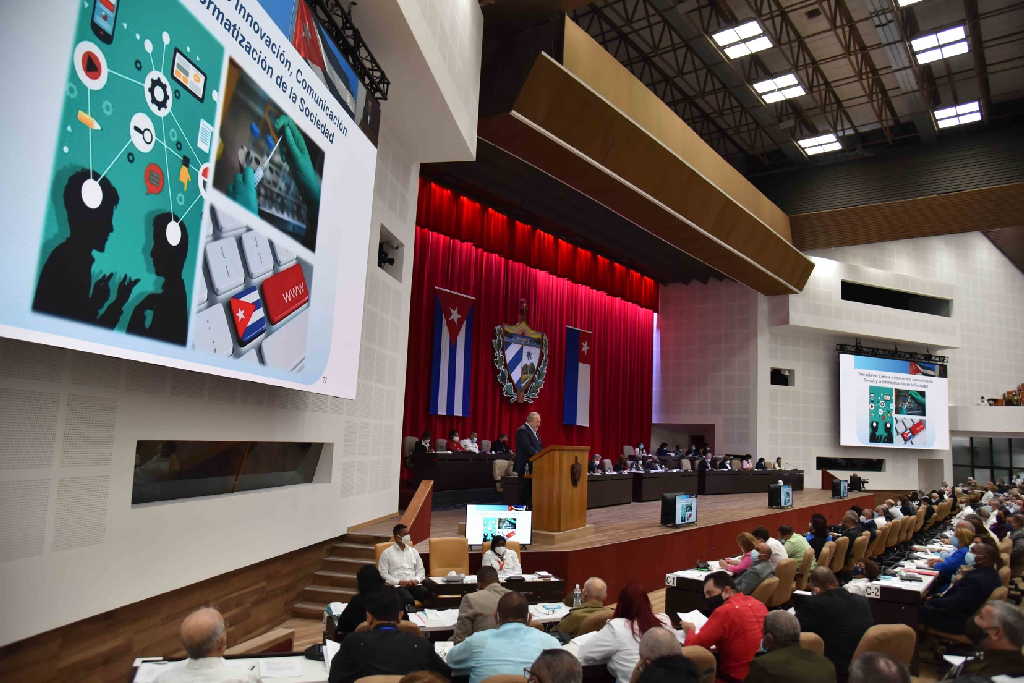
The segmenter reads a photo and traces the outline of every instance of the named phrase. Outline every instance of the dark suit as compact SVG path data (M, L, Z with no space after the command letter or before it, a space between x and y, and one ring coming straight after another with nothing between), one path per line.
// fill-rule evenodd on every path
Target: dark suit
M348 683L365 676L376 675L403 675L412 671L431 670L449 677L450 669L436 653L432 642L425 638L398 630L392 626L378 627L371 631L349 634L343 642L340 650L331 663L328 681L332 683Z
M517 429L516 436L516 454L514 466L515 472L520 476L524 476L527 471L529 459L543 448L538 435L534 432L530 426L524 423Z
M789 683L834 683L836 679L835 667L828 659L814 652L802 648L797 644L774 650L756 658L752 661L746 683L773 683L779 681L785 681Z
M1001 585L998 573L991 567L976 567L963 575L961 579L952 584L945 594L927 601L921 608L920 621L928 626L944 632L963 634L966 620L976 612L988 599L993 590Z
M819 635L824 641L825 655L834 665L837 673L841 677L846 675L852 656L863 634L874 622L869 601L865 597L852 594L842 588L836 588L801 601L797 607L796 614L802 631L813 632Z

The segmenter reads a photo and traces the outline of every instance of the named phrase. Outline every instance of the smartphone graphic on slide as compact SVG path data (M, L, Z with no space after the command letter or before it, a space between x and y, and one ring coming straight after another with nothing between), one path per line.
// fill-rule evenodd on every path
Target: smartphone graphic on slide
M119 0L94 0L93 14L91 20L91 27L94 34L103 42L107 44L112 43L113 38L116 27L116 19Z

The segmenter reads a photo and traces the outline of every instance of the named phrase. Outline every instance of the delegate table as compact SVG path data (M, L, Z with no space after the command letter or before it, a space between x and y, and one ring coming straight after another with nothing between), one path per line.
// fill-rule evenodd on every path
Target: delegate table
M631 503L633 499L633 475L626 473L615 473L611 474L588 474L587 508L590 509Z
M530 603L554 603L561 602L565 596L565 580L555 577L544 579L538 578L536 574L524 574L525 581L513 581L506 577L500 579L501 584L508 589L517 591L525 595ZM460 600L463 595L477 590L477 577L473 575L466 575L461 583L446 583L442 577L427 577L422 584L436 599L440 596L457 596Z
M706 495L746 493L768 493L770 486L781 479L783 483L791 485L794 491L801 491L804 487L804 474L802 470L736 470L732 471L716 470L699 472L699 494Z
M429 452L427 464L415 469L415 477L419 480L433 479L435 491L442 491L487 488L493 488L495 482L493 476L493 462L497 457L492 454L477 454L465 452Z
M643 502L659 500L664 493L684 493L696 495L698 491L698 473L682 471L663 471L659 472L633 472L632 500L636 502Z

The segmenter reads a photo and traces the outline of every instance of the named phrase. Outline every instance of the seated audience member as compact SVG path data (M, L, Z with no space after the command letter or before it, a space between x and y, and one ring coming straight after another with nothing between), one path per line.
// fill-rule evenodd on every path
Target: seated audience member
M815 513L810 519L809 530L805 537L814 552L816 558L819 556L823 547L831 538L828 526L827 519L819 513Z
M849 543L847 549L847 560L852 554L855 542L866 529L861 523L857 513L851 509L846 512L841 521L841 525L842 531L841 536L845 536L849 538Z
M901 509L893 499L888 499L885 501L886 511L886 516L889 521L896 521L903 518L903 514Z
M886 516L887 507L884 504L874 507L874 516L873 521L875 525L876 529L882 529L889 521Z
M851 570L852 577L856 579L865 579L869 581L874 581L878 579L881 573L881 569L876 562L868 558L866 558L861 561L854 564Z
M810 567L812 570L816 565L814 558L813 552L807 540L802 536L794 533L793 528L787 525L783 525L778 528L779 536L781 540L788 557L794 560L798 568L803 560L805 553L810 552L812 556Z
M522 572L521 564L516 552L508 548L505 537L500 535L494 535L491 540L491 547L482 555L481 565L492 567L501 575L516 575Z
M965 565L972 568L968 571L963 571L960 579L952 583L945 592L926 601L920 608L920 620L923 625L944 632L963 635L968 618L976 612L988 599L993 590L1002 584L995 568L998 560L998 551L991 546L983 543L975 543L965 557Z
M755 549L757 554L750 567L739 576L735 582L736 589L744 594L749 595L767 578L773 575L774 569L771 563L771 551L766 543L759 543Z
M755 465L755 470L767 470L767 465L765 460L763 457L759 457Z
M1024 515L1020 514L1015 514L1010 517L1008 521L1011 527L1010 534L1011 539L1015 544L1019 541L1024 542Z
M648 630L660 626L671 628L671 623L665 614L654 614L647 594L639 583L629 583L620 591L615 611L605 626L579 646L579 659L583 665L606 664L609 673L616 678L617 683L628 683L639 658L639 641Z
M188 656L186 660L172 664L155 679L160 683L243 683L259 681L258 674L222 658L227 646L226 626L222 615L215 609L207 607L196 610L185 618L180 627L180 638Z
M393 544L382 552L377 568L387 584L398 588L400 596L407 610L418 600L426 598L429 594L422 585L425 575L423 564L419 554L413 545L406 526L401 523L393 527Z
M362 677L374 675L403 675L412 671L427 670L449 675L451 670L436 653L432 643L427 639L418 635L401 631L398 627L401 611L401 607L397 591L392 588L385 588L367 596L365 600L369 630L348 635L342 643L339 651L331 661L328 683L350 683Z
M989 527L990 531L995 535L998 540L1003 540L1011 530L1011 526L1007 521L1006 514L1001 510L995 513L995 521Z
M604 469L601 462L602 458L599 453L594 453L588 465L588 473L593 474L602 473Z
M480 447L478 439L478 434L475 432L471 432L468 438L462 439L460 441L460 445L464 451L475 453L480 453Z
M414 445L407 465L416 470L420 470L430 463L429 453L433 450L431 435L429 431L425 431Z
M763 625L767 610L763 603L736 590L730 575L725 572L713 572L705 578L705 596L708 592L707 585L711 581L720 592L723 603L716 608L700 631L696 632L694 625L683 621L682 627L686 634L685 645L700 645L706 648L716 647L717 652L717 680L728 681L744 680L748 673L750 664L759 648L763 633Z
M916 514L916 505L914 504L909 496L901 496L899 500L900 505L899 508L902 516L910 516Z
M724 558L721 562L724 568L731 572L732 574L737 575L749 568L757 554L756 548L757 540L753 535L747 532L742 532L737 535L736 541L742 554L738 561L731 558Z
M497 627L495 615L500 598L510 591L499 583L497 571L492 567L483 565L477 573L477 582L478 590L462 597L459 608L459 613L454 632L452 642L457 644L474 633Z
M982 517L978 514L968 514L963 516L963 520L971 523L974 527L976 532L976 536L982 539L990 538L994 541L996 541L995 535L988 529Z
M527 677L528 683L582 683L582 667L578 659L569 652L563 649L549 649L543 651L525 673Z
M529 603L523 595L513 590L499 598L496 614L499 627L475 633L453 647L448 654L447 663L455 671L468 673L470 683L479 683L490 676L501 674L521 675L538 657L546 649L561 648L558 640L549 634L529 626Z
M789 683L827 683L836 681L835 666L826 658L799 645L800 625L796 617L786 611L776 610L768 613L765 618L763 644L766 654L755 658L751 664L746 683L773 683L777 681L785 681Z
M446 449L451 452L460 452L464 450L460 440L457 430L450 430L446 444Z
M639 659L630 679L631 683L671 681L674 683L687 682L697 683L698 679L696 670L692 662L683 655L682 647L675 633L662 627L655 627L648 630L639 641Z
M749 453L742 458L741 465L741 470L753 470L753 465L752 457Z
M767 528L760 526L751 531L752 535L760 541L768 545L771 555L770 559L773 571L777 567L779 562L788 558L787 552L782 542L777 539L771 537Z
M784 469L783 461L781 456L780 456L776 458L775 465L775 469L780 470Z
M967 554L974 539L973 530L968 526L957 525L952 541L956 549L944 559L934 558L928 561L928 565L939 572L935 579L929 591L933 594L941 593L950 582L953 576L964 563Z
M655 455L659 458L666 457L670 457L671 453L667 442L663 442L657 447Z
M357 593L350 600L339 618L335 638L338 642L342 641L347 634L355 632L356 628L366 620L365 600L369 594L374 593L382 589L387 585L377 568L373 565L363 565L357 572L356 578L357 582Z
M810 575L809 586L813 596L800 602L795 611L802 631L814 632L823 639L825 656L835 665L837 676L841 679L846 675L850 660L862 636L874 622L869 601L865 597L851 593L840 587L835 575L830 569L819 565Z
M987 603L967 622L966 633L980 653L978 656L966 660L946 674L946 679L950 680L963 676L992 677L1001 675L1006 676L1024 676L1024 656L1021 651L1024 641L1024 614L1017 608L1003 601L992 601Z
M1020 544L1015 544L1011 550L1010 559L1010 580L1008 586L1008 600L1020 608L1024 594L1024 545Z
M880 652L864 652L850 663L848 683L911 683L910 673L903 664Z
M607 586L604 580L597 577L589 577L582 587L581 606L571 608L569 612L557 625L556 630L570 638L577 636L584 621L587 617L597 612L608 610L605 606L607 595Z
M511 452L508 441L508 437L507 433L501 433L497 439L491 445L491 452L496 455L509 456Z

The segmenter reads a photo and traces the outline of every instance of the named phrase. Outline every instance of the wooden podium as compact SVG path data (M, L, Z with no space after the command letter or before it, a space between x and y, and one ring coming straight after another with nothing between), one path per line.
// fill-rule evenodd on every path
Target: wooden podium
M546 447L530 459L532 466L532 499L534 532L561 533L586 528L589 446L563 446L555 445ZM572 472L574 464L579 464L579 476L575 487L572 481Z

